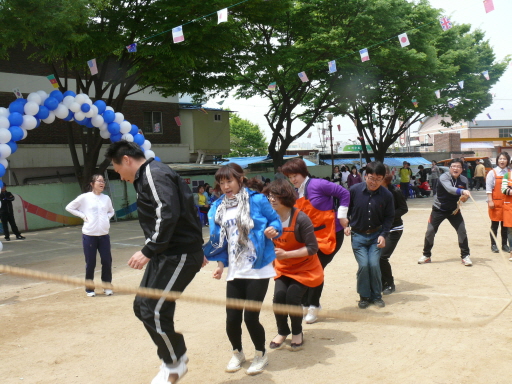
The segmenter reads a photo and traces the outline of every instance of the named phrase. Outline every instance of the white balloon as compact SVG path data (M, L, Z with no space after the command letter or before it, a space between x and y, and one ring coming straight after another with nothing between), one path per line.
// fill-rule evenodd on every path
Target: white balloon
M34 92L31 92L27 97L27 101L31 101L37 103L39 105L43 104L42 103L41 98L38 93Z
M45 92L46 91L40 90L36 92L40 97L41 99L41 105L43 105L45 100L50 96Z
M0 144L0 157L1 159L5 159L11 155L11 149L9 145L5 144Z
M7 117L3 116L0 116L0 128L8 128L10 127L10 123Z
M98 127L100 128L104 123L104 119L102 115L97 115L91 118L91 122L93 126Z
M115 111L114 110L112 107L108 106L104 109L107 110Z
M146 150L144 153L146 159L153 158L155 158L156 155L155 154L152 150Z
M1 116L6 117L8 117L10 114L9 110L7 108L1 107L0 108L0 118Z
M85 118L85 113L81 111L74 113L74 120L79 121L84 120Z
M124 115L122 113L118 112L116 112L115 115L114 123L115 122L119 124L121 124L124 120Z
M0 253L3 249L3 245L0 241Z
M24 109L25 114L29 115L33 115L32 116L37 114L39 110L39 106L36 102L32 101L30 101L25 104Z
M28 133L28 131L26 129L22 128L20 129L22 129L24 133L22 138L21 140L25 139L27 137Z
M11 132L8 129L4 128L0 128L0 144L5 144L11 140L12 136Z
M69 96L64 97L63 101L62 102L65 106L69 108L70 105L74 102L75 102L75 97L69 95Z
M33 116L28 115L24 115L23 118L23 123L21 124L21 128L28 130L30 130L34 129L37 125L37 119Z
M128 121L124 121L120 123L120 132L123 134L129 133L131 130L131 125Z
M97 127L101 130L99 131L104 131L108 130L108 124L104 122L101 126Z
M103 139L107 139L110 138L110 132L109 134L108 130L102 130L100 131L100 135Z
M61 103L60 103L57 108L53 111L56 117L60 119L64 119L65 118L69 115L69 111L68 107L67 107Z
M77 102L76 101L76 97L75 100L68 108L70 108L68 109L75 113L81 111L81 105Z
M145 140L141 147L145 150L150 150L151 146L151 142L147 140Z
M126 134L122 135L122 139L129 142L133 142L134 138L133 137L130 133L124 133Z
M85 101L83 102L87 104L88 104L92 106L93 104L92 100L87 96L89 95L86 95L87 97Z
M49 124L53 123L55 120L56 116L54 112L55 111L50 111L48 118L42 120L44 123Z
M0 164L2 164L5 168L6 169L7 169L9 164L7 159L0 159ZM1 203L0 206L1 208Z
M89 112L85 113L85 116L90 118L94 117L98 115L98 110L96 106L95 105L91 105Z
M87 99L87 95L80 93L75 98L75 102L79 104L83 104Z

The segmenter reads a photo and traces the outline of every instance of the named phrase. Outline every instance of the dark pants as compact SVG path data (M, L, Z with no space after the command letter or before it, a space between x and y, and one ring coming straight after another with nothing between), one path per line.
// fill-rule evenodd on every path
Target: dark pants
M186 350L184 338L182 334L175 332L174 325L174 314L176 306L175 301L167 301L163 298L154 299L136 296L134 302L134 314L141 320L156 346L158 355L166 364L176 363L181 356L185 354ZM189 254L173 255L158 254L152 257L147 265L140 287L159 289L165 292L174 291L183 292L200 269L204 258L203 251Z
M384 288L388 286L394 286L394 279L392 273L392 269L389 260L395 249L403 233L403 230L388 232L390 233L386 236L385 243L385 247L381 249L380 264L382 284Z
M444 212L439 210L433 209L430 216L425 237L424 244L423 255L427 257L431 257L431 253L434 243L434 239L440 225L446 218L457 232L459 246L461 253L461 258L469 256L470 252L468 244L468 240L464 220L460 211L457 214L453 215L449 212Z
M96 255L99 251L102 266L101 281L110 283L112 280L112 261L110 241L110 235L96 236L91 236L83 234L82 236L86 267L86 273L85 278L89 280L94 280L94 273L96 266ZM93 289L86 289L86 292L93 292Z
M308 288L308 287L287 276L281 276L275 280L275 287L273 303L278 304L294 305L300 307L302 298ZM302 316L282 314L275 313L276 322L277 324L278 334L282 336L288 336L290 333L290 328L288 324L288 316L290 317L291 327L291 333L294 335L298 335L302 333Z
M408 199L409 195L409 182L403 183L401 181L400 186L400 188L406 200Z
M304 306L308 307L311 306L320 307L320 300L324 286L324 282L317 287L313 288L308 288L306 293L304 294L302 302ZM330 263L343 244L344 236L343 230L336 233L336 246L334 251L329 254L325 254L319 250L317 254L323 269L325 270L326 266Z
M1 220L5 239L9 239L10 235L9 232L8 223L10 224L12 231L17 237L21 236L21 235L16 224L13 213L9 213L2 213L1 216Z
M434 196L435 196L437 192L438 178L434 178L436 179L431 179L431 185L432 183L431 187L433 195Z
M491 229L494 234L494 235L497 239L498 226L499 228L500 222L501 224L501 232L500 230L501 236L501 240L502 246L508 245L507 244L507 240L508 236L507 231L507 227L504 227L502 221L492 221L491 224ZM491 241L491 245L496 245L496 243L493 236L490 234Z
M232 349L242 351L242 319L245 323L252 341L257 351L265 352L265 331L259 320L260 311L254 311L238 309L226 308L226 333L232 345ZM227 298L257 301L263 303L269 284L269 279L236 279L227 282L227 287L226 294Z
M474 177L475 181L475 187L478 191L480 188L484 188L485 190L485 186L484 177Z

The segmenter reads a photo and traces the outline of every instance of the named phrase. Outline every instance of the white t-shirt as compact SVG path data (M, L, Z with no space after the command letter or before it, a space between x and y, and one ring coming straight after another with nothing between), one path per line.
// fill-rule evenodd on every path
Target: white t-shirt
M243 253L239 258L238 263L235 259L235 249L238 239L238 229L236 223L236 218L238 207L235 207L227 209L224 215L222 223L223 227L226 227L228 246L229 267L226 280L229 281L236 279L260 279L271 278L276 275L272 263L270 263L260 269L252 269L253 263L256 259L256 252L253 243L249 239L249 251Z
M110 225L110 219L114 214L114 210L109 196L103 194L97 195L92 192L88 192L80 195L66 206L66 210L72 214L81 218L85 221L82 229L82 233L89 236L102 236L108 234Z

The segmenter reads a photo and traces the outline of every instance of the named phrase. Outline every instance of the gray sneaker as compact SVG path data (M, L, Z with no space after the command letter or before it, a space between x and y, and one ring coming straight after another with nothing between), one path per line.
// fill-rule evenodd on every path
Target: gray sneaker
M242 368L242 364L246 361L243 351L233 350L233 355L230 360L225 370L225 371L230 373L235 372L241 369Z
M268 365L268 357L266 353L264 355L262 351L256 351L255 354L253 361L247 372L248 375L256 375L263 372L265 367Z
M418 261L418 264L422 264L431 263L431 259L430 257L422 256L421 256Z
M472 266L473 264L471 260L470 259L469 255L463 258L462 259L462 264L464 264L466 266Z

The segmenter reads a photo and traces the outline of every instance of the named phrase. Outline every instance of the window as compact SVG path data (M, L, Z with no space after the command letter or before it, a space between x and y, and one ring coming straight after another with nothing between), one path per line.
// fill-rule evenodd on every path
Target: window
M162 112L144 112L144 119L143 124L144 130L144 134L147 134L162 133L163 129L162 122Z
M507 138L512 137L512 128L500 128L499 131L499 137L502 138Z
M221 114L215 114L214 117L214 121L216 121L220 122L221 120Z

